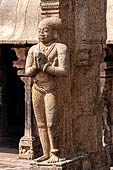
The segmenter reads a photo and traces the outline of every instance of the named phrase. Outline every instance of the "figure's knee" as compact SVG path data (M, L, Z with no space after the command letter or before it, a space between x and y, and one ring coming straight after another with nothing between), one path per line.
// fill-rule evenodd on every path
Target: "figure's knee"
M56 126L56 123L50 122L48 122L47 125L48 130L52 130L51 131L55 130Z
M37 123L37 127L40 129L45 129L46 128L46 124L44 123Z
M52 129L50 130L55 130L57 128L58 122L58 117L56 113L58 112L52 112L50 115L50 111L48 115L47 113L47 128Z

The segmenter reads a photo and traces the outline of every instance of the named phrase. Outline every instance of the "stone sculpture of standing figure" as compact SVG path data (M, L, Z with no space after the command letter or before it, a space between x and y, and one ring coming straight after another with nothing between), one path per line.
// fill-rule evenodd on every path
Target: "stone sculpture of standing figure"
M68 68L67 51L67 47L66 45L59 42L56 36L62 25L61 21L62 20L56 17L49 17L44 19L39 23L38 30L38 36L39 42L38 44L31 47L28 53L27 59L26 62L25 71L27 76L33 76L32 99L34 112L38 129L40 139L43 151L43 156L40 157L35 160L38 162L48 160L49 163L54 163L60 161L59 154L59 149L57 145L55 134L57 134L55 132L57 125L58 108L57 101L57 81L57 76L68 76Z

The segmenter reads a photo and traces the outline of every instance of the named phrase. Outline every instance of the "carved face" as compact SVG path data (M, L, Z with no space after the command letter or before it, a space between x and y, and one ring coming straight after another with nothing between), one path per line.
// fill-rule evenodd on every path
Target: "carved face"
M43 25L39 25L38 30L38 35L39 41L44 42L42 43L47 43L51 41L53 38L53 31L51 27L49 26Z

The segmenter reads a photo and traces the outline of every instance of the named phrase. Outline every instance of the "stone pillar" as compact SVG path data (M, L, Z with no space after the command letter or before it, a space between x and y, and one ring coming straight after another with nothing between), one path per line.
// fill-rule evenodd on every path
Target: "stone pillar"
M38 163L34 163L31 167L32 170L51 170L60 170L58 169L65 170L106 170L106 155L103 148L102 141L102 121L103 105L101 93L100 88L100 65L104 58L104 51L106 39L106 0L103 1L99 0L69 0L71 1L65 0L66 1L59 0L59 17L61 18L65 26L61 34L61 38L63 43L67 44L68 48L68 56L70 59L70 74L68 78L64 80L61 80L60 86L62 86L65 93L63 98L61 93L61 105L60 109L59 114L61 114L58 127L59 127L59 135L58 133L59 141L59 147L62 151L62 155L67 159L63 162L58 163L54 164L47 164L46 162ZM51 6L52 10L55 2L58 2L57 0L53 2L44 0L43 3L48 3L45 10L48 11L48 6ZM54 15L54 12L50 13L49 14L45 12L45 17ZM62 106L62 100L65 103Z
M74 153L87 152L88 154L89 161L91 164L91 170L100 170L106 169L106 156L104 151L103 153L102 136L102 122L103 104L102 97L100 89L100 64L104 61L105 53L104 51L106 47L105 42L106 44L106 20L105 22L106 14L106 1L96 0L97 1L89 0L83 0L79 1L75 0L74 2L73 0L69 2L67 1L63 3L60 1L61 6L60 9L60 14L64 22L67 22L68 28L68 35L66 39L66 32L63 33L62 37L65 42L68 42L68 47L70 48L71 62L71 74L70 72L71 80L70 82L71 86L71 90L72 100L71 105L72 133L73 147Z
M31 91L32 81L31 83L31 78L27 77L21 77L22 80L25 84L25 125L24 136L20 139L19 148L19 158L21 158L32 159L36 157L39 151L38 141L37 139L39 138L33 137L32 130L32 115L33 117L32 112L32 106Z
M15 50L16 54L19 59L18 60L13 62L13 66L18 68L18 75L24 83L25 85L25 125L24 136L20 139L19 146L19 158L29 159L33 159L34 158L38 155L40 154L40 145L38 137L36 136L32 133L33 125L33 119L32 104L31 93L32 81L30 77L26 77L24 71L25 62L28 49L29 49L28 47L20 46L15 46L13 49Z

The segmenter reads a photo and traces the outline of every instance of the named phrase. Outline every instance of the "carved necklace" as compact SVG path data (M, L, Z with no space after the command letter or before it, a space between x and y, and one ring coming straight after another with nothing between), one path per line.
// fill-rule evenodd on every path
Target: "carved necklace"
M46 46L43 43L40 42L39 44L39 51L42 52L46 55L47 58L53 49L54 49L55 46L57 44L53 43L52 46L51 43L48 44L48 47ZM49 48L48 48L49 47Z
M43 52L45 55L48 50L48 47L44 45L44 44L40 42L39 45L39 51Z

